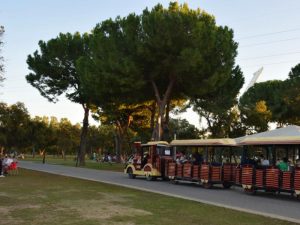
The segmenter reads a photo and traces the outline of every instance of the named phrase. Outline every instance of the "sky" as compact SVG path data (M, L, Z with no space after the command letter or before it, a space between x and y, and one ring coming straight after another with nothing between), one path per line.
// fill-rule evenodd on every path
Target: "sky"
M46 41L56 37L59 33L90 32L97 23L110 18L114 19L118 16L125 16L131 13L141 14L146 7L151 8L159 3L167 7L170 1L140 0L112 0L108 1L90 0L2 0L0 11L0 25L5 26L5 33L2 39L4 43L1 52L5 60L5 75L6 79L0 88L0 100L9 104L13 104L19 101L24 103L31 116L55 116L59 118L69 118L72 123L81 123L83 116L83 108L78 104L72 103L62 96L57 104L51 103L41 96L37 90L27 83L25 77L29 72L26 62L27 56L37 50L39 40ZM181 3L187 3L191 9L199 8L215 16L217 25L226 26L234 30L234 38L239 44L236 62L242 69L245 79L245 84L241 91L242 92L250 81L254 72L263 66L263 71L257 82L276 79L285 80L291 68L300 62L300 5L300 1L296 0L253 0L249 1L231 0L205 0L192 0L190 1L177 1ZM190 110L182 116L198 127L202 126L197 115ZM98 124L94 120L91 124Z

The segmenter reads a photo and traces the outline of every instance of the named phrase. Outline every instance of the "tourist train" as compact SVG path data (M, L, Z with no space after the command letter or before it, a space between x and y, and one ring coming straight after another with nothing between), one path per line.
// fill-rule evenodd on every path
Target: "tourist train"
M185 182L198 184L206 188L210 188L215 185L221 185L225 188L229 188L233 185L241 186L247 193L253 194L260 190L277 193L286 192L299 198L300 196L300 126L289 126L287 127L233 139L226 138L221 139L174 140L169 143L160 141L158 142L148 142L147 144L135 143L136 152L128 161L124 171L131 178L138 176L145 176L147 180L154 180L158 178L166 179L173 183Z

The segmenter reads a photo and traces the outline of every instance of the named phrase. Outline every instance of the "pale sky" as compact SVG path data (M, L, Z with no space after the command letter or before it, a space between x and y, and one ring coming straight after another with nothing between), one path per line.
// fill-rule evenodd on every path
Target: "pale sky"
M23 102L32 116L38 115L55 116L59 119L66 116L74 123L82 121L83 111L80 105L72 103L64 98L55 104L48 102L45 98L41 97L38 91L26 82L25 77L29 72L26 63L27 55L33 53L38 47L38 40L46 41L57 36L61 32L88 32L98 23L106 19L121 16L125 16L133 12L140 14L146 7L151 8L158 3L168 6L169 1L144 0L112 0L108 1L88 0L2 0L0 11L0 25L5 26L4 44L2 51L5 61L5 81L0 89L0 100L12 105L18 101ZM200 8L215 16L218 25L226 25L234 30L235 40L239 43L238 56L236 61L243 71L246 81L245 86L249 83L254 72L263 66L264 69L258 81L278 79L286 79L291 68L300 62L300 1L296 0L253 0L249 1L233 0L205 0L195 0L191 1L178 1L182 3L186 2L193 9ZM199 128L198 117L190 112L182 115Z

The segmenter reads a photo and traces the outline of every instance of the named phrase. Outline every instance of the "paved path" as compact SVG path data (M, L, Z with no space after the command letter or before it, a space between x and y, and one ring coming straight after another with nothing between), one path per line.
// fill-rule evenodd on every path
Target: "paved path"
M257 214L290 221L300 223L300 200L284 194L277 196L271 194L260 192L255 196L245 194L241 188L237 187L233 187L227 190L219 188L207 189L202 188L196 185L191 185L183 184L175 185L165 181L147 181L144 179L129 179L125 174L118 172L104 171L89 169L63 166L59 165L42 164L33 162L21 161L19 163L20 167L40 171L67 176L113 184L126 187L158 193L182 198L223 207Z

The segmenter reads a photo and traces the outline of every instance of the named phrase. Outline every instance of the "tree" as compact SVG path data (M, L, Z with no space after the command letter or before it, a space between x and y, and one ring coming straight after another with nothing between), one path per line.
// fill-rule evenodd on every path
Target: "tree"
M278 124L282 124L286 123L286 113L288 112L288 108L284 101L284 94L286 87L285 81L275 80L265 82L257 83L241 96L239 104L239 107L241 111L241 119L244 124L250 129L259 132L268 130L269 122L277 122Z
M165 112L168 102L172 99L181 96L195 97L200 98L207 93L221 86L230 77L236 55L237 44L233 40L233 31L225 27L221 27L216 25L214 17L199 9L195 10L188 9L187 4L181 5L177 3L170 3L169 8L165 9L160 5L155 6L151 11L145 10L142 16L142 25L144 30L142 52L141 59L144 63L144 79L151 85L152 85L158 107L158 120L165 124ZM158 125L157 129L160 129Z
M41 117L37 116L30 120L28 130L29 130L28 137L31 143L32 151L32 155L34 159L36 152L36 151L41 150L39 151L46 149L46 148L49 144L49 132L50 134L49 126L49 122L48 117Z
M19 150L30 145L28 137L28 125L30 117L26 108L23 103L17 102L17 103L9 106L6 104L2 103L0 109L1 107L0 116L0 136L3 142L0 144L3 146L9 151L12 150Z
M238 104L237 97L240 90L244 83L244 78L242 72L238 66L232 70L230 78L223 85L217 89L207 93L200 98L192 99L190 104L193 105L193 109L202 117L206 120L208 126L208 130L211 134L211 137L218 138L228 137L235 132L231 131L235 130L238 123L238 118L235 110L233 107Z
M283 100L285 104L286 104L288 109L285 112L286 121L287 123L300 125L300 64L297 64L296 66L292 68L288 75L290 77L289 78L285 80L285 88L283 94Z
M132 14L124 18L117 17L114 21L110 19L99 24L94 28L91 49L91 56L81 61L83 68L90 68L86 73L86 82L95 87L88 90L100 90L100 93L88 94L96 99L94 103L105 112L105 104L119 105L124 104L134 104L154 100L157 108L156 127L152 137L156 140L161 139L163 130L162 125L167 128L168 124L167 116L168 112L168 106L173 99L187 99L192 96L199 98L208 92L216 89L229 79L234 65L234 59L236 55L237 44L233 40L233 31L226 27L217 26L214 17L199 9L191 11L186 4L170 3L169 8L165 9L159 4L150 11L146 8L140 16ZM102 101L106 96L106 102Z
M95 126L91 126L89 130L88 137L88 148L90 152L90 153L97 152L101 155L102 155L109 152L111 153L115 153L114 150L114 142L115 144L114 135L114 127L111 125L102 125L97 127Z
M203 137L203 135L195 126L191 124L185 119L172 119L171 117L170 122L170 131L174 136L176 133L176 138L179 139L198 139L202 137ZM171 141L173 138L172 136L172 138L167 141Z
M2 53L0 56L0 83L3 82L4 79L3 75L4 71L3 58ZM1 48L3 44L2 40L1 40L4 33L4 27L2 26L0 26L0 47ZM1 53L1 49L0 49L0 53Z
M76 149L76 145L77 147L79 144L77 140L79 140L79 131L80 131L79 127L75 125L75 126L66 118L62 118L58 124L57 133L57 144L59 152L61 152L62 157L65 159L65 156L67 153L72 154L74 149Z
M89 54L89 50L88 45L89 37L87 34L81 35L78 33L72 34L68 33L66 34L60 34L57 38L49 40L48 42L40 41L39 43L40 51L36 51L31 55L28 56L27 61L29 68L32 72L26 76L27 81L34 87L38 89L41 94L51 102L55 102L59 99L57 97L63 94L71 101L82 105L84 112L83 124L81 132L80 145L77 159L79 160L79 165L81 166L85 164L86 138L88 130L88 119L90 108L89 96L85 95L85 88L81 82L82 77L77 66L77 62L79 58Z
M120 159L120 156L125 154L125 152L131 152L132 148L131 144L133 140L132 139L137 135L137 131L142 131L140 130L149 128L150 124L150 112L147 107L149 106L145 104L136 104L128 105L124 104L122 105L117 105L115 106L111 105L111 108L106 107L105 111L99 110L97 112L98 119L100 120L102 125L113 125L114 129L114 135L117 159Z

